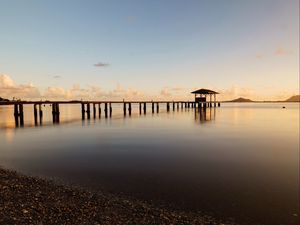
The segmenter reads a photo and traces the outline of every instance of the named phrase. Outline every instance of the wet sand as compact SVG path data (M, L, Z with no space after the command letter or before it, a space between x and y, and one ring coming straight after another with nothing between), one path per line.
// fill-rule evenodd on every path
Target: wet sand
M237 224L231 221L220 221L201 213L193 213L181 211L176 211L162 208L158 208L142 201L127 198L106 193L95 193L76 187L67 186L59 184L54 181L41 178L26 176L16 172L0 168L0 224L36 224L40 225L45 224L143 224Z

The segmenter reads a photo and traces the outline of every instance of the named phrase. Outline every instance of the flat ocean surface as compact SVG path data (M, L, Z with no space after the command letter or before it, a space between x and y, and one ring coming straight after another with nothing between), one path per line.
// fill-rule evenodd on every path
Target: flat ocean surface
M223 103L220 108L209 108L200 112L194 109L176 109L167 113L165 104L160 106L160 112L152 114L150 105L146 115L139 114L137 106L133 106L133 115L124 117L121 105L113 107L112 118L99 118L81 121L81 110L79 105L61 106L60 124L52 125L51 108L47 106L43 107L44 115L42 125L34 126L32 105L24 108L25 126L21 128L14 128L13 108L9 106L0 106L0 166L28 174L58 179L69 184L75 184L95 190L100 190L144 200L159 206L195 212L199 211L221 218L233 218L242 223L247 222L255 224L299 224L299 103Z

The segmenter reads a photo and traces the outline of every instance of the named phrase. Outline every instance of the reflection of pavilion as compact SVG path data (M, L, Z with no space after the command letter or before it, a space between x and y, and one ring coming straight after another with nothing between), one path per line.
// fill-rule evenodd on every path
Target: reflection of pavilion
M216 108L212 107L214 108L209 107L211 108L201 107L203 108L195 109L195 121L198 122L202 123L210 121L215 120L216 116Z

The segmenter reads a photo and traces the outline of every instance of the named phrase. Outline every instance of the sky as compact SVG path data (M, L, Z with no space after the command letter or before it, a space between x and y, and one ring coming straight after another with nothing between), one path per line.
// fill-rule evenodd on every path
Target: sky
M254 100L282 100L299 93L299 0L293 0L159 0L109 0L105 1L97 0L0 0L0 96L9 98L34 99L82 99L86 100L117 99L171 99L176 100L193 98L190 92L199 88L209 88L220 92L219 99L226 100L239 97L250 98Z

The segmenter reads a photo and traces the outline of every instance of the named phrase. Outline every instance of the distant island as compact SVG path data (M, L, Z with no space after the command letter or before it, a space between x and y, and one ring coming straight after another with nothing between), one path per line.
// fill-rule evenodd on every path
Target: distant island
M284 101L289 102L300 102L300 95L295 95L291 97Z
M225 101L228 102L235 102L240 103L255 102L300 102L300 95L295 95L293 96L292 96L289 98L285 100L273 101L253 101L253 100L241 97L240 97L236 99Z
M248 99L240 97L241 98L239 98L232 100L226 102L255 102L250 99Z

